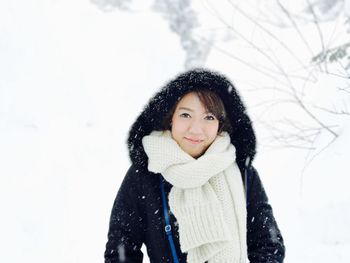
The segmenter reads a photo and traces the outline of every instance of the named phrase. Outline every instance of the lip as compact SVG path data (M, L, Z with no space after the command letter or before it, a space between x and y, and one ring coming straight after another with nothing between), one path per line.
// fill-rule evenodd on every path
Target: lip
M202 142L204 140L195 139L184 137L186 140L193 144L198 144Z

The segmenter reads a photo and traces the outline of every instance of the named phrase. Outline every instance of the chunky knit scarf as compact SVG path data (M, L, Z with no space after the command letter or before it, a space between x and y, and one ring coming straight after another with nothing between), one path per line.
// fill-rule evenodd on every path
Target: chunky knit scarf
M243 184L240 171L235 161L235 148L230 142L230 136L226 133L217 137L203 155L196 159L184 152L172 137L170 131L154 131L149 135L144 137L142 141L144 149L149 159L148 167L149 171L162 174L165 179L173 185L169 195L169 205L178 222L181 252L187 253L187 263L203 263L207 261L211 263L241 263L246 262L246 211Z

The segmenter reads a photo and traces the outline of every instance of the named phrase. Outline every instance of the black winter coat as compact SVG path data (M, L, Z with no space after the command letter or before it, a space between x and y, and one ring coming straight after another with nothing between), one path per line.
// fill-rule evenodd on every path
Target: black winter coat
M273 215L272 210L257 172L251 165L256 152L256 141L252 123L246 112L245 106L232 83L224 75L203 69L194 69L181 74L164 86L149 102L131 127L127 143L132 164L125 177L115 200L112 211L105 253L105 263L135 263L142 262L143 255L140 250L143 243L146 245L149 258L151 263L173 262L169 243L164 229L165 225L159 180L161 175L149 172L147 168L148 158L143 148L142 141L143 137L150 134L154 130L165 130L170 128L164 126L164 122L167 118L176 104L186 93L202 89L206 89L215 92L223 102L228 119L232 128L229 132L231 143L236 147L236 160L241 172L247 195L247 237L248 257L251 263L282 263L284 258L285 250L282 237ZM181 263L186 262L186 254L181 253L179 243L179 235L175 217L169 211L172 230L177 254ZM172 186L165 181L165 192L167 197Z
M105 253L105 263L117 263L121 262L130 263L141 263L143 259L143 254L140 249L143 243L146 245L148 255L151 263L173 262L169 242L164 229L165 225L159 180L160 175L144 170L137 169L132 165L124 178L114 203L111 216L107 243ZM251 263L276 263L283 262L284 254L285 250L282 237L273 215L272 209L268 202L263 186L255 169L251 167L247 169L247 223L247 235L248 257ZM179 241L178 227L176 223L176 219L170 211L170 221L177 253L180 263L186 263L186 254L181 253ZM167 197L172 186L165 180L165 192Z

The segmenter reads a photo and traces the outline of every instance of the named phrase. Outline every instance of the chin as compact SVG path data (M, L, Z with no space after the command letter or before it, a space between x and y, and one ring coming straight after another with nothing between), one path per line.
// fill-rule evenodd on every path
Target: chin
M188 153L194 158L198 158L203 155L204 152L199 152L201 153Z

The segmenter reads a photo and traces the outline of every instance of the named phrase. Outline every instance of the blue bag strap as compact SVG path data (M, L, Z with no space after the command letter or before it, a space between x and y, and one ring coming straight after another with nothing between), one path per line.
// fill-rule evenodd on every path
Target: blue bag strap
M244 172L245 176L244 177L244 181L245 193L246 207L248 207L248 174L247 167Z
M250 159L248 156L247 159L245 161L244 178L245 197L246 201L246 207L248 207L248 175L249 177L248 169L250 169Z
M167 204L165 195L164 186L164 179L161 175L160 177L160 184L162 199L164 215L166 224L165 229L166 234L167 234L170 245L174 263L179 263L179 261L177 256L175 247L172 235L170 222L169 217Z

